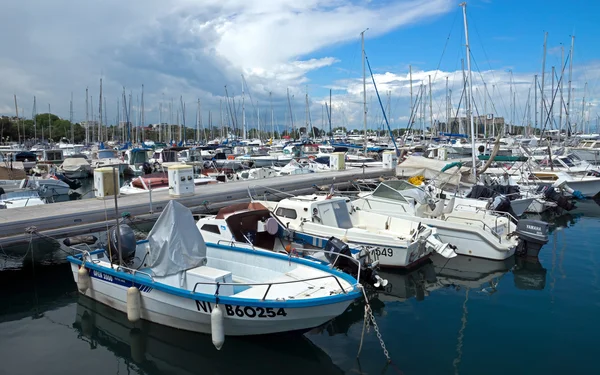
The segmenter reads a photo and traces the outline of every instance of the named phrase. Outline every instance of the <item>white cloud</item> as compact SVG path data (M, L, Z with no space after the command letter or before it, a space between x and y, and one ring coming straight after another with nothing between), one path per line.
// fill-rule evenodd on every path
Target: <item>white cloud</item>
M39 112L51 102L53 110L63 117L68 117L70 93L74 92L75 120L82 120L84 116L85 88L89 87L97 109L98 81L102 75L110 118L115 118L114 108L124 86L136 96L144 83L148 119L156 122L158 103L163 95L167 98L183 96L191 104L199 96L209 107L216 108L226 85L236 94L240 93L241 73L245 73L249 86L258 101L265 102L272 91L275 103L283 103L287 86L293 92L300 93L310 71L334 64L339 60L334 56L311 58L306 56L318 51L322 54L330 46L356 39L361 30L370 27L369 38L383 34L395 28L447 12L453 4L450 0L423 0L358 2L335 0L280 1L257 0L103 0L52 0L5 0L0 18L0 32L7 37L0 39L0 74L3 78L3 89L0 95L0 110L4 113L12 112L13 93L17 94L20 104L29 115L33 96L37 95Z

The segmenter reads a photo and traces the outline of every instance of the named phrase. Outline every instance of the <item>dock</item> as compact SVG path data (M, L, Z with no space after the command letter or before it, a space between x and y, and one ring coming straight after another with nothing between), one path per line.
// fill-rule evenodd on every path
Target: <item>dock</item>
M139 221L150 221L156 219L170 200L175 200L191 209L194 214L206 214L213 213L228 205L250 201L249 188L254 196L271 200L279 200L285 198L286 194L296 195L314 193L314 186L328 186L333 183L337 187L348 185L352 180L375 178L393 175L395 171L381 168L371 168L365 167L339 171L283 176L258 180L248 180L196 186L194 196L174 197L166 191L119 196L118 201L119 216L127 214ZM113 195L104 199L92 198L20 208L0 210L0 246L30 241L32 231L56 238L94 233L104 230L115 223L116 215Z

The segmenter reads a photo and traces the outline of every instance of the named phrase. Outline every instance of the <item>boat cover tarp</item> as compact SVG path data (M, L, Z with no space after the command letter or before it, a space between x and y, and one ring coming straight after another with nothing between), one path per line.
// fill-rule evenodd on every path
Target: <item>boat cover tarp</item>
M148 257L151 270L155 276L163 277L179 273L205 264L206 254L206 246L202 236L196 226L194 219L190 210L176 201L170 201L161 214L148 236L150 251Z
M66 171L74 171L78 170L81 166L89 166L89 162L84 158L79 158L75 157L71 158L69 157L64 160L62 164L61 168Z
M430 159L420 156L411 155L405 160L397 166L397 175L403 177L410 177L418 175L422 175L427 179L434 179L438 182L443 183L448 183L454 185L459 185L461 174L469 172L469 168L465 167L460 167L460 173L455 168L447 172L441 172L448 162L439 160Z

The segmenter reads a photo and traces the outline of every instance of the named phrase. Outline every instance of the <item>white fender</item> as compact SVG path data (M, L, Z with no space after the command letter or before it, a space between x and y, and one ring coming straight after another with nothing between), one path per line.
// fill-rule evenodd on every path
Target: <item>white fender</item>
M127 316L129 321L134 322L138 321L141 316L141 298L139 289L133 286L127 289Z
M85 293L90 286L90 277L88 272L86 268L85 267L81 267L78 271L77 285L78 289L81 293Z
M224 331L224 315L221 306L217 304L213 309L211 313L211 329L212 341L217 350L221 349L224 343L225 338Z

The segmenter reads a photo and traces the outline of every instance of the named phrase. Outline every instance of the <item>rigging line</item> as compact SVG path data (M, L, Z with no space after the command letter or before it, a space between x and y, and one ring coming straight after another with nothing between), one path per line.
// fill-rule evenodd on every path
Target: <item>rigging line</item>
M451 37L452 31L453 31L456 20L459 14L462 14L458 11L456 11L455 14L451 27L445 42L443 50L437 65L435 74L433 78L434 82L440 69L441 64L447 48L449 42Z
M494 81L498 81L494 73L494 69L491 66L490 60L488 56L484 46L482 42L481 43L482 39L479 33L475 20L470 20L476 33L478 37L478 40L480 44L485 58L487 62ZM506 113L506 106L501 96L502 105L504 106L504 110ZM494 105L494 110L497 115L498 113L496 110ZM473 59L473 55L471 52L471 56ZM478 66L477 69L480 73Z
M489 92L486 88L488 84L484 85L484 90L488 95L488 97L492 106L493 112L498 115L498 112L493 99L489 94ZM472 53L471 52L471 57L475 65L476 69L477 73L478 72L483 83L487 83L486 82L483 78L483 76L474 57ZM494 80L496 79L493 76ZM505 109L506 112L506 106L504 109Z

